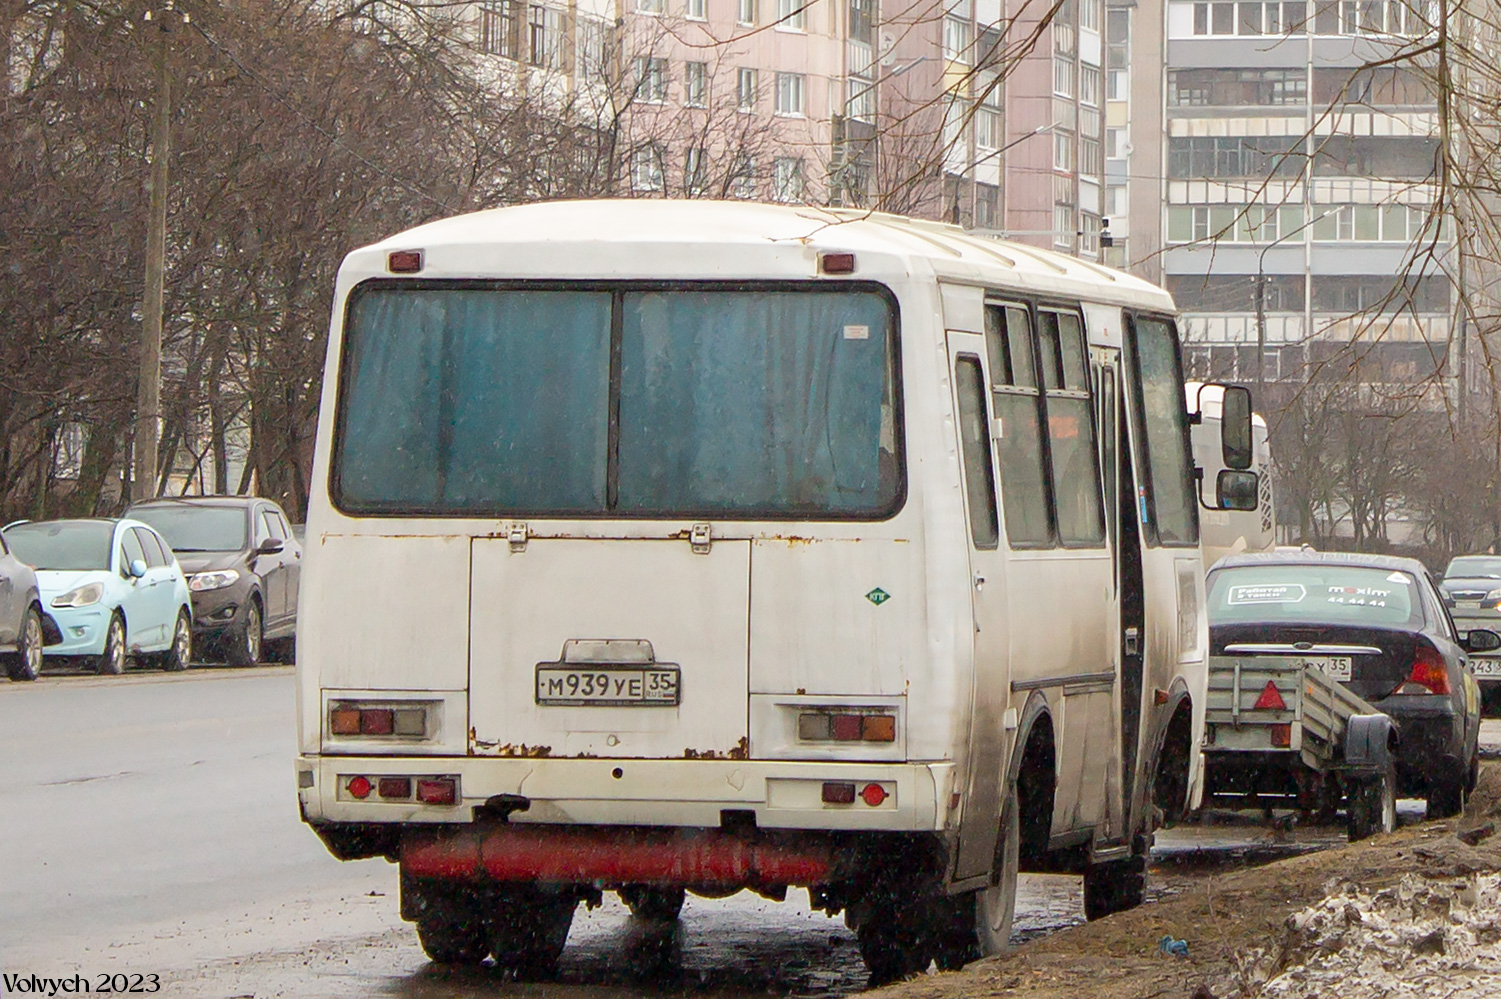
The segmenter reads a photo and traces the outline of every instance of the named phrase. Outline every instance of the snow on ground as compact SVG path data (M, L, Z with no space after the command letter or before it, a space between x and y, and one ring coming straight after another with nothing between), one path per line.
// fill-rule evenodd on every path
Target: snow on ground
M1395 886L1372 893L1348 882L1330 884L1328 898L1288 917L1284 940L1255 954L1246 969L1253 980L1272 975L1254 994L1265 999L1409 999L1479 999L1501 994L1501 873L1438 881L1409 873Z

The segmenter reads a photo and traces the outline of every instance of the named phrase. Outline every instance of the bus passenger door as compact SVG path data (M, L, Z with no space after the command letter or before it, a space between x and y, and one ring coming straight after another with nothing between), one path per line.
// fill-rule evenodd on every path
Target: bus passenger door
M993 424L984 339L978 335L950 332L948 336L962 491L965 498L970 601L973 620L973 650L972 703L967 758L967 775L954 876L957 880L987 874L993 868L1006 758L1004 718L1009 696L1008 636L1006 626L1006 593L992 445Z

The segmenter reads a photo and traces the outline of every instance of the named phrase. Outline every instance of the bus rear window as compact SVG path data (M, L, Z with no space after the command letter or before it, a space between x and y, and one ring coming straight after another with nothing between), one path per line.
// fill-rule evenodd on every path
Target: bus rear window
M879 518L893 513L900 500L894 310L884 293L833 286L804 289L496 287L382 284L357 290L348 311L333 482L335 502L347 512L373 514L790 518Z

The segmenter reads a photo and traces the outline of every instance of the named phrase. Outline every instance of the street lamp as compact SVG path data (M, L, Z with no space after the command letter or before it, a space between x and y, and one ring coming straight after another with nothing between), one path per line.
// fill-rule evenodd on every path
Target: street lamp
M1266 335L1265 324L1265 284L1264 263L1266 255L1272 248L1329 216L1335 214L1337 208L1326 211L1284 234L1262 248L1258 255L1255 297L1257 336L1256 401L1264 405L1265 387L1264 371Z

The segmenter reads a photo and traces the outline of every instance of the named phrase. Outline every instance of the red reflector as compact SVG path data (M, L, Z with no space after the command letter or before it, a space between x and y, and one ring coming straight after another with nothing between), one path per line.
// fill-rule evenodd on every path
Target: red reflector
M421 271L423 266L423 256L421 250L409 250L405 251L393 251L388 256L388 270L393 273L416 273Z
M1420 646L1408 682L1419 684L1435 694L1451 694L1447 666L1440 654L1432 648Z
M852 804L857 796L854 783L840 782L825 782L822 786L822 802L833 804Z
M854 273L856 266L855 255L851 253L826 253L821 256L821 270L827 274L847 274Z
M881 785L876 783L869 783L862 789L860 795L862 799L868 806L875 807L881 805L887 798L887 793Z
M346 788L350 795L358 799L363 799L369 796L372 789L372 785L369 779L363 776L355 776L348 781Z
M863 717L859 715L842 714L833 716L832 723L832 736L835 741L860 741L862 737L863 723Z
M1268 681L1261 694L1253 707L1258 710L1286 710L1286 705L1280 692L1273 681Z
M456 789L456 781L452 778L436 778L417 781L417 798L421 803L440 805L450 805L455 803L457 798Z
M392 734L394 727L394 715L391 709L365 709L360 711L360 733L366 735L387 735Z
M412 786L410 778L404 777L383 777L378 780L378 793L381 798L407 799L411 797Z
M1286 748L1290 747L1291 737L1291 724L1276 724L1271 727L1271 744L1276 747Z

